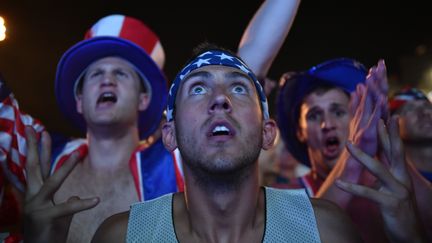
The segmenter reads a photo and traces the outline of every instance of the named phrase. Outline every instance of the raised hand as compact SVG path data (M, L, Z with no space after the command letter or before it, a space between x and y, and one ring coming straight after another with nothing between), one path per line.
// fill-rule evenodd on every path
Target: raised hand
M50 138L47 132L42 133L41 140L40 155L38 151L38 143L35 132L32 127L26 127L26 134L28 141L26 166L27 186L24 209L24 238L25 242L66 242L68 231L73 215L78 212L95 207L99 202L98 198L81 199L77 197L71 197L65 202L59 204L55 204L53 199L55 192L59 189L63 182L76 165L78 161L78 154L72 154L62 167L52 176L48 177L51 150L50 152L51 143Z
M403 145L399 135L397 118L393 117L390 121L388 132L382 119L378 127L379 141L384 154L390 163L389 168L383 163L382 163L349 142L347 147L352 156L358 161L377 178L379 182L379 186L375 188L349 183L338 179L335 184L345 191L361 197L367 198L379 205L385 226L387 235L392 242L422 242L423 238L422 230L417 213L414 193L404 154Z
M380 118L386 120L388 116L387 97L388 87L387 72L385 64L383 60L380 60L377 65L370 68L369 72L366 79L365 86L362 84L358 85L357 90L351 94L350 111L353 117L350 126L350 140L365 152L371 156L373 156L377 153L378 145L377 140L378 122Z

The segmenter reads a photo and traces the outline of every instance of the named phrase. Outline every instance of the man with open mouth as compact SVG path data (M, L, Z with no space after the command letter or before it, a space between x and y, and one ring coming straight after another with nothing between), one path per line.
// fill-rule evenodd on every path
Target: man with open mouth
M274 186L289 188L306 188L309 195L314 196L335 164L344 148L348 137L348 131L350 119L349 106L350 94L355 88L357 84L365 81L367 70L362 64L355 60L347 58L337 58L319 64L304 72L299 72L287 80L280 80L284 83L279 93L277 103L278 114L277 119L283 141L287 148L296 160L312 168L309 173L295 180L287 180L287 184L279 183Z
M101 19L87 32L85 40L79 42L66 51L58 64L55 85L56 98L64 115L85 133L86 139L74 139L54 148L50 165L50 140L42 124L21 112L12 94L2 85L1 96L7 104L0 113L10 127L4 128L8 135L0 137L7 142L1 142L1 149L0 197L2 197L4 174L21 195L26 192L24 234L26 242L89 242L94 232L103 219L115 213L128 209L131 203L153 199L170 192L182 191L183 185L179 153L171 153L165 149L158 133L166 104L168 90L162 70L164 54L158 37L137 19L127 16L115 14ZM282 1L264 1L247 27L239 45L239 55L245 58L258 74L265 76L291 28L300 0ZM214 139L215 144L236 135L235 125L218 121L206 129L206 135ZM11 123L11 111L18 112ZM25 129L25 125L33 126L36 131ZM12 242L21 241L16 236ZM41 150L36 149L39 141ZM14 139L11 143L10 136Z
M163 140L167 149L172 151L178 148L182 157L185 185L184 192L165 195L157 199L132 205L131 210L108 218L96 232L92 242L183 242L359 242L359 237L348 217L335 205L325 200L309 198L304 190L280 190L260 186L258 159L261 149L268 149L272 147L276 134L276 122L269 117L266 96L257 78L241 59L230 52L210 45L200 49L178 74L171 86L167 109L167 122L163 127Z

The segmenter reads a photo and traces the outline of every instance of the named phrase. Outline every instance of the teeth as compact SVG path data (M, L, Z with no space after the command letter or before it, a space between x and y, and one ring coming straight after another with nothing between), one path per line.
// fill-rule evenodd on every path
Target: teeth
M98 103L101 102L108 102L106 101L112 102L116 102L116 95L112 92L105 92L100 95L98 99Z
M103 93L102 96L103 98L107 98L114 97L114 94L112 93Z
M214 133L217 132L229 132L229 129L227 127L223 126L216 126L213 130L212 132Z

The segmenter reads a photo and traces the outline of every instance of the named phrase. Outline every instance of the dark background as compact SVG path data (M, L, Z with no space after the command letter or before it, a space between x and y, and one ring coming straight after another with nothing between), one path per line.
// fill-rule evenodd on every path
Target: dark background
M129 15L141 19L159 35L166 54L165 73L170 81L190 55L192 48L201 42L207 40L235 50L247 24L262 2L257 0L243 1L147 1L136 2L124 1L89 1L32 1L0 0L0 15L6 19L7 39L0 43L0 71L9 87L14 91L22 109L42 121L50 130L71 135L78 135L77 131L63 118L56 105L53 85L56 65L63 52L82 39L85 32L93 23L103 16L116 13ZM432 15L426 5L427 1L334 1L304 0L301 4L292 28L284 45L269 73L270 78L278 80L282 73L292 70L303 70L330 58L349 57L357 59L368 67L374 65L379 58L384 58L388 68L392 89L408 83L432 90L431 80L426 72L427 68L432 67L430 49L432 37Z

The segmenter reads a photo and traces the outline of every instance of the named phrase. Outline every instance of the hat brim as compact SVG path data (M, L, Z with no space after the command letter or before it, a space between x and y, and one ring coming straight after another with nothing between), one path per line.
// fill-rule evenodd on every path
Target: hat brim
M327 81L327 83L338 87L348 92L353 92L356 88L357 84L366 82L365 81L367 73L367 69L361 63L349 58L337 58L324 62L313 67L308 71L309 74L317 78ZM346 81L349 80L349 82Z
M306 95L316 87L321 85L334 86L350 93L355 90L357 85L365 82L367 71L363 65L349 58L340 58L325 62L314 67L305 72L295 75L285 82L281 88L277 100L277 120L281 135L287 148L296 160L310 167L310 161L308 156L307 145L299 141L297 137L298 120L300 115L300 106Z
M86 123L82 115L77 112L74 87L84 70L92 63L98 59L110 56L114 56L122 58L134 65L140 75L144 75L150 86L151 90L151 99L149 105L146 110L139 112L138 126L140 139L144 139L153 134L158 127L161 120L166 103L167 97L167 82L162 72L151 58L143 49L131 42L126 40L114 37L95 37L78 43L65 52L58 65L55 82L55 92L57 101L61 111L70 121L82 131L86 131Z

